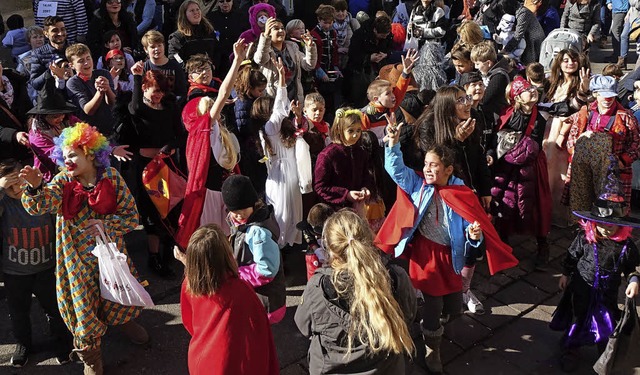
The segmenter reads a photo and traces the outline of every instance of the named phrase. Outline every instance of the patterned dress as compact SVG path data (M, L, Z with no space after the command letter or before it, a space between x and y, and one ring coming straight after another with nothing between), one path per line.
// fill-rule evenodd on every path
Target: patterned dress
M93 211L85 201L77 215L72 220L64 220L62 211L63 191L64 185L73 180L65 171L58 174L35 195L22 194L22 204L32 216L48 213L56 214L56 285L58 305L62 318L74 337L74 344L77 349L96 349L100 347L101 337L105 334L108 325L118 325L123 324L137 317L141 313L142 307L125 306L103 299L100 295L98 260L91 252L95 245L95 239L86 235L82 228L87 220L98 219L103 221L106 233L122 252L127 254L123 235L134 230L138 224L138 214L134 199L120 174L113 168L107 168L102 174L102 178L108 179L115 189L117 196L117 206L115 214L101 215ZM129 266L133 275L137 277L137 272L128 257Z

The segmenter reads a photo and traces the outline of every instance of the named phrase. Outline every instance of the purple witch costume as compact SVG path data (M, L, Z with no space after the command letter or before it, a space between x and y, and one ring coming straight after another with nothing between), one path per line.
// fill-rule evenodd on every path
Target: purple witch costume
M583 229L573 241L563 262L563 274L569 277L570 281L550 323L550 329L565 331L565 347L575 347L600 343L606 343L620 317L620 311L617 304L618 290L624 274L630 282L639 280L634 270L640 263L640 255L638 249L630 236L632 227L640 227L640 221L626 216L623 190L615 171L616 159L612 158L604 188L594 203L591 211L574 211L574 215L586 220L582 224ZM597 235L596 224L618 225L617 231L606 238Z

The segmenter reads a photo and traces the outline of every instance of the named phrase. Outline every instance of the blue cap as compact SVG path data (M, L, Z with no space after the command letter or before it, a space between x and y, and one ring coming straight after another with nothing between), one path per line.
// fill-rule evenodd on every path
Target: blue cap
M600 74L592 76L590 83L590 89L593 93L597 93L601 96L607 98L614 97L618 96L617 89L617 83L614 77L599 75Z

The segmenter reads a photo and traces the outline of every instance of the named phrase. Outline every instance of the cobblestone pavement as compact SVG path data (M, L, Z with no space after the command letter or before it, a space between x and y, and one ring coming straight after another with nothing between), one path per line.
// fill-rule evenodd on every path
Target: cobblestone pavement
M449 322L445 327L445 338L443 342L443 358L446 374L510 374L561 374L558 364L560 333L549 330L548 323L560 297L557 284L561 269L559 264L575 234L573 230L553 228L549 238L551 247L551 266L548 272L534 271L533 262L536 241L526 237L511 238L511 243L520 262L519 266L490 277L486 265L482 262L478 267L471 287L484 303L487 313L481 316L466 313ZM128 248L142 275L147 277L151 284L149 290L157 305L144 311L138 321L149 330L151 342L144 346L131 345L116 328L110 328L103 341L103 354L107 374L187 374L187 352L189 337L181 323L179 303L179 280L168 281L155 278L147 273L144 233L137 231L128 236ZM285 271L288 283L287 312L285 319L273 328L283 375L307 374L306 356L308 342L298 331L292 319L305 283L304 258L302 252L292 252L285 255ZM82 366L79 362L60 366L55 364L42 310L34 299L32 314L35 352L24 369L14 369L8 365L13 346L3 285L0 282L0 316L6 318L0 320L0 374L82 374ZM597 359L596 348L585 348L580 368L575 374L592 374L590 367ZM603 67L602 58L610 49L603 51L594 46L591 52L593 73L600 73ZM425 374L419 366L411 364L406 372L412 374ZM173 267L181 273L178 264ZM635 55L629 61L635 61Z

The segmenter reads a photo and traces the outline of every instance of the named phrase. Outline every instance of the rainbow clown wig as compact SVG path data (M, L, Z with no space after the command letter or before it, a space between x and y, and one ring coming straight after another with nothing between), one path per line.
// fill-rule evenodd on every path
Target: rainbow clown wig
M59 165L64 167L64 163L63 150L67 148L80 148L87 156L94 155L96 167L101 168L107 168L111 165L109 158L112 148L104 135L101 134L95 127L91 126L88 123L80 122L71 127L63 129L59 137L54 138L55 148L52 154L52 159Z

